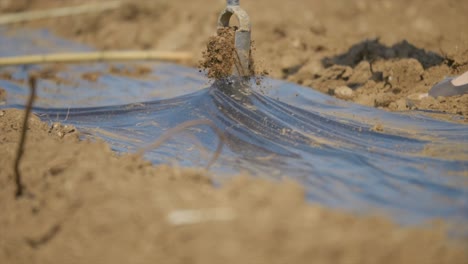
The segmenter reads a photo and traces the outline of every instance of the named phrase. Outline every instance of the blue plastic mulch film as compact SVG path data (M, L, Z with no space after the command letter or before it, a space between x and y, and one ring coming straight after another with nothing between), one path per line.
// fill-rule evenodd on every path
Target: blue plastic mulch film
M437 218L452 222L465 223L468 219L468 126L434 119L421 112L392 113L339 100L306 87L267 78L259 87L252 82L251 89L234 93L230 83L220 82L212 84L199 70L172 64L140 62L131 64L111 64L116 67L129 68L142 64L151 70L147 75L138 77L118 75L109 71L110 64L100 63L62 66L57 76L64 81L40 79L38 83L38 97L33 111L45 121L74 125L81 131L84 138L103 138L118 152L134 152L152 143L166 131L186 121L201 119L211 120L227 137L220 159L210 169L217 175L232 175L243 170L260 177L275 179L292 178L305 187L310 201L355 212L374 212L387 214L400 223L419 223ZM208 126L200 125L175 135L159 148L147 152L145 157L156 164L175 162L184 166L204 166L217 146L219 138ZM10 32L4 29L0 31L0 56L67 51L90 50L87 47L55 37L46 31L15 30ZM0 80L0 87L7 90L7 99L1 108L22 108L29 92L24 82L17 81L27 79L28 71L48 66L0 68L0 72L12 72L12 80ZM96 81L85 80L83 74L92 72L100 73ZM380 129L371 129L379 124Z

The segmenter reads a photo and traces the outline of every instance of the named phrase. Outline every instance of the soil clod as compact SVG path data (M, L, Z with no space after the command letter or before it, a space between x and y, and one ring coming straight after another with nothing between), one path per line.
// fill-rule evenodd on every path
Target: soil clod
M209 38L206 51L203 54L203 59L200 63L200 68L206 70L208 78L217 79L222 79L228 77L232 74L235 63L235 51L236 53L234 42L235 32L236 28L232 27L226 27L222 28L218 28L217 35Z

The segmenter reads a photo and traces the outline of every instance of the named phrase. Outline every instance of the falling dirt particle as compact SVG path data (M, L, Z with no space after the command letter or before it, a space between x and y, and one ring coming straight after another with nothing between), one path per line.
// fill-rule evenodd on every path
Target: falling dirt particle
M217 36L213 36L209 38L206 50L203 54L203 58L200 63L199 67L207 72L207 77L215 79L220 79L225 78L231 75L232 73L233 66L235 62L235 52L234 39L236 27L227 27L218 29Z
M256 49L255 42L251 40L251 52L249 62L249 74L250 76L254 76L255 82L257 86L260 86L265 78L265 77L269 76L269 71L265 69L265 62L261 60L253 59L257 57L255 57Z

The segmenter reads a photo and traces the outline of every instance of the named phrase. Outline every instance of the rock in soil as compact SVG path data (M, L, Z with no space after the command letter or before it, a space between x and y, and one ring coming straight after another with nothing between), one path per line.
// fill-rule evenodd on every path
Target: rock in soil
M342 86L335 88L333 91L333 93L337 98L345 100L349 100L353 98L354 94L354 91L350 88L346 86Z

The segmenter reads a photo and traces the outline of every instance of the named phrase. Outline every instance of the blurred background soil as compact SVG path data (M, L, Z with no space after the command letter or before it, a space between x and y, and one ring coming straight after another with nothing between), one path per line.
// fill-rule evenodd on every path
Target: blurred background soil
M42 123L37 116L30 117L25 155L21 167L28 193L25 198L14 199L13 164L22 125L22 110L0 110L0 251L0 263L435 263L466 263L468 242L448 238L443 225L428 224L420 227L402 227L381 216L358 216L306 203L303 189L290 182L271 182L240 175L220 188L213 188L212 181L216 176L202 170L163 166L156 167L134 155L117 156L106 143L78 141L79 131L69 126ZM468 2L452 0L379 1L271 0L241 0L242 6L252 17L256 65L274 78L284 79L362 104L392 110L426 109L467 116L468 95L446 98L427 98L408 105L406 97L427 92L431 86L446 76L456 75L468 70ZM115 11L11 25L12 30L21 27L48 28L59 35L102 49L150 49L190 51L196 56L187 65L197 67L210 36L215 35L217 16L226 4L224 0L197 0L185 1L159 0L145 1L129 1ZM96 0L0 0L0 11L6 13L92 3ZM0 87L0 103L5 96Z
M468 2L463 0L393 0L326 1L322 0L243 0L240 5L250 14L253 26L252 37L255 43L255 55L257 72L268 71L271 77L288 80L338 97L365 105L392 110L425 109L466 116L468 112L468 95L440 99L426 98L408 103L407 97L416 94L425 93L436 83L448 76L457 75L468 70L468 31L464 29L468 23ZM126 2L117 10L100 13L24 23L16 26L48 28L62 36L86 43L100 49L149 49L191 51L195 56L189 66L197 66L209 37L216 33L216 23L218 15L225 5L225 0L201 0L183 1L161 0L136 0ZM4 12L31 10L96 2L92 0L16 0L4 1L0 9Z

